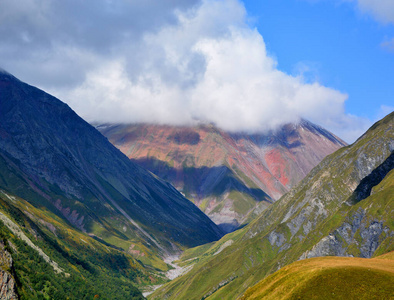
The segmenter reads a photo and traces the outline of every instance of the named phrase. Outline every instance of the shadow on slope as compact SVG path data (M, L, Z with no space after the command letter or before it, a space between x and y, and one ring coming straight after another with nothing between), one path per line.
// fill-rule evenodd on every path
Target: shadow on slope
M370 196L373 187L379 184L385 177L394 167L394 152L392 152L390 156L370 174L363 179L361 181L355 190L352 196L351 195L351 199L352 205Z
M270 197L262 190L258 188L251 188L237 178L235 174L227 166L205 167L184 167L180 170L170 166L167 162L159 160L155 158L144 158L140 159L130 159L134 162L147 169L156 175L171 183L178 188L181 184L185 188L181 191L188 197L192 196L199 200L211 196L218 197L227 192L238 191L250 196L258 202L265 201L271 202Z

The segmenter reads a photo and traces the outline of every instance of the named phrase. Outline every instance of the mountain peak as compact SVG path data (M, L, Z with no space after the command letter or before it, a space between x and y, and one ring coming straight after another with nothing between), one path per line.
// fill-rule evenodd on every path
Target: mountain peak
M107 124L95 127L101 132L117 147L131 159L172 184L189 199L197 205L215 222L227 231L233 230L243 223L250 222L254 217L298 182L325 156L347 144L324 129L304 119L298 123L288 124L271 132L249 134L244 132L234 133L223 130L211 124L202 124L195 126L179 126L148 124Z
M186 199L169 184L154 176L144 169L132 162L95 129L81 118L68 106L56 98L38 89L20 81L8 80L14 76L5 74L0 80L8 84L0 84L0 163L0 178L14 178L5 182L5 189L32 202L36 205L45 207L67 220L77 228L99 237L116 236L120 243L128 243L134 239L159 252L172 251L179 246L194 246L217 239L222 234L219 228L195 206Z

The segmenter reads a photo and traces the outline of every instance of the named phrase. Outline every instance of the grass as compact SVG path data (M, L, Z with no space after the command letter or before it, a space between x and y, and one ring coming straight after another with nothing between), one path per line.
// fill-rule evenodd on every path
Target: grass
M242 300L263 299L373 299L393 299L394 295L394 260L386 258L393 258L393 251L382 259L370 259L342 257L326 257L314 258L295 262L285 267L261 281L256 285L248 289L240 299Z
M89 294L95 292L99 293L103 299L108 299L111 294L110 290L113 289L115 295L126 295L130 289L130 298L133 292L138 294L135 286L143 287L147 285L162 283L166 281L158 271L168 271L168 266L141 243L135 240L133 249L142 252L146 255L135 257L111 245L123 244L124 248L129 247L130 243L111 235L107 239L110 244L101 239L92 237L72 227L65 221L51 211L35 207L23 199L0 189L0 211L18 225L34 244L40 248L66 272L71 276L67 279L63 278L63 274L55 274L51 266L44 263L34 250L23 243L2 224L0 224L0 237L15 245L17 250L11 251L15 265L15 274L17 274L17 287L22 299L40 297L45 294L44 290L38 283L46 280L36 278L49 275L52 279L51 283L59 293L64 290L66 285L84 282L86 289L81 288L70 294L70 299L74 299L78 293ZM29 289L30 280L37 279L38 284L34 291ZM37 263L46 270L36 274L35 267ZM119 241L112 241L115 237ZM34 256L34 261L30 258ZM111 281L107 285L106 281Z
M256 205L256 201L250 196L245 193L244 193L237 191L231 191L229 195L229 198L233 200L235 213L236 212L242 215L247 215L247 213L253 209Z

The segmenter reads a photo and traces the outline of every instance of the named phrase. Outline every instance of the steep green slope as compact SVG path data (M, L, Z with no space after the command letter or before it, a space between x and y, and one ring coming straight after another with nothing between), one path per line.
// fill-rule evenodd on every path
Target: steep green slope
M77 231L67 224L63 220L47 210L38 209L31 205L27 201L0 190L0 238L3 242L6 250L12 257L12 266L10 270L15 279L17 292L21 299L91 299L96 295L102 299L144 299L136 286L148 285L152 281L162 280L144 269L132 256L111 246L107 246L84 233Z
M194 205L180 194L174 187L133 163L96 130L77 115L65 104L48 94L36 88L23 83L8 73L0 71L0 188L25 199L38 208L46 208L82 231L92 234L109 243L132 253L141 260L151 255L167 255L181 249L217 240L222 234L220 229Z
M248 287L252 286L269 274L301 258L330 255L369 257L394 250L394 185L393 163L394 137L394 112L370 128L365 134L352 145L339 150L322 161L299 185L276 202L248 226L224 237L193 259L191 251L187 251L188 259L185 264L196 263L190 272L164 286L150 297L153 299L206 299L234 299L240 296ZM381 181L368 179L372 193L362 200L355 201L359 192L358 185L369 185L361 181L375 170L375 177L385 178Z
M241 298L241 300L264 299L361 299L390 299L394 297L394 261L386 258L384 256L380 259L376 259L333 257L314 258L295 262L283 268L261 281L253 287L249 288Z

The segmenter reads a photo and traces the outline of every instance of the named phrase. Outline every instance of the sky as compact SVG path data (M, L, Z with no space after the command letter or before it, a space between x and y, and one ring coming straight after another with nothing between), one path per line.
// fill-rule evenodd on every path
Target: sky
M224 129L232 131L262 132L304 118L325 127L349 143L353 142L374 122L394 110L394 0L278 0L274 1L208 0L84 0L57 1L53 0L1 0L0 5L0 66L23 81L47 91L65 102L88 122L144 122L180 125L191 125L201 122L211 122Z

